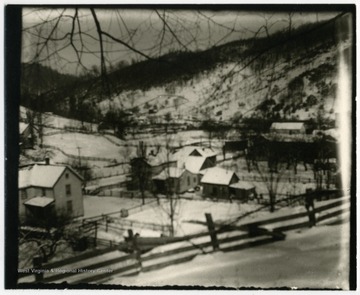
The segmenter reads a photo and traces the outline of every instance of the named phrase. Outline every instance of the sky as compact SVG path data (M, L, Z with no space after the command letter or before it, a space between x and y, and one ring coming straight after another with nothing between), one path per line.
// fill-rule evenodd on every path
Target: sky
M94 10L102 31L112 36L113 39L102 33L103 49L107 67L114 66L121 61L125 61L129 63L147 58L155 58L168 52L181 50L194 51L203 50L232 41L257 36L265 36L264 26L268 27L269 34L289 27L289 14L285 12L226 10L218 11L200 10L194 9L183 10L175 9L102 9L98 8ZM92 12L86 7L79 9L76 16L74 8L66 8L46 9L39 7L23 9L23 33L22 62L39 61L62 72L74 74L79 74L95 66L100 67L100 47L99 36ZM291 17L291 24L293 28L305 23L319 21L333 17L337 13L319 12L295 12Z

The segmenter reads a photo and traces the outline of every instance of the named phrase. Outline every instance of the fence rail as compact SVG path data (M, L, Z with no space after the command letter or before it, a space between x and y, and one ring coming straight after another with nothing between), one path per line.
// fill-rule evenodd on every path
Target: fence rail
M107 273L91 272L84 274L79 274L75 272L51 275L44 277L37 275L35 281L40 282L49 282L66 281L72 284L105 281L116 275L126 275L149 271L162 268L166 266L191 260L191 259L200 254L204 254L216 251L213 235L216 234L216 242L220 250L225 252L239 250L275 242L280 240L284 240L286 236L283 232L313 225L310 215L306 212L298 212L300 213L262 220L236 226L217 226L217 230L212 230L209 225L209 231L177 238L168 238L168 240L164 240L164 244L168 243L163 250L141 254L137 245L142 240L135 237L129 242L133 245L132 249L136 252L126 255L122 254L113 247L103 250L98 250L90 253L86 253L77 257L71 258L58 262L45 264L37 267L47 270L56 267L71 267L76 262L87 261L91 258L89 263L80 266L89 270L96 270L104 267L111 268L111 272ZM321 223L325 221L330 224L346 221L345 217L348 213L350 209L350 197L344 197L339 199L333 200L328 204L322 205L318 207L314 210L315 214L320 214L317 218L317 223ZM102 255L108 253L113 253L114 257L101 259ZM21 274L20 278L28 277L35 274ZM96 261L94 259L101 257Z

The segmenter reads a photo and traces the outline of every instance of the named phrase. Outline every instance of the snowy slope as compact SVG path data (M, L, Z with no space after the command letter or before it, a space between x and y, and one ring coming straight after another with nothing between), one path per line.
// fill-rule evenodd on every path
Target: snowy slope
M293 57L290 62L281 57L272 66L267 65L260 71L256 71L242 62L230 62L218 65L211 71L206 71L185 82L172 82L161 87L153 87L145 91L139 90L122 92L108 100L99 103L99 107L104 111L110 106L128 108L138 106L140 110L140 115L146 115L149 108L156 106L158 109L157 116L163 116L169 111L173 117L177 116L190 117L194 116L202 120L204 116L212 116L219 120L227 120L235 116L248 116L254 113L256 107L266 99L274 99L277 103L281 103L285 96L287 101L280 108L280 114L288 118L293 117L304 120L315 116L320 106L326 112L330 112L334 107L337 94L327 90L336 88L337 66L337 58L339 51L348 48L349 44L341 45L319 50L314 55ZM287 105L306 103L306 99L312 95L317 98L317 103L309 107L301 106L289 112L283 109ZM302 102L295 97L299 93L294 93L290 85L293 80L302 80L303 87L302 92ZM175 95L184 98L179 105L174 106L172 99ZM324 72L320 71L325 64L330 70ZM173 93L169 94L167 89L172 87ZM313 76L320 74L320 79Z

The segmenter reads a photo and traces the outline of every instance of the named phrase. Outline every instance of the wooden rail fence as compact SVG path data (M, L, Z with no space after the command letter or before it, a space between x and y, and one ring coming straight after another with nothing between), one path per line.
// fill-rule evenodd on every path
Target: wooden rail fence
M101 250L97 250L56 262L43 264L39 263L38 259L34 259L34 268L26 273L19 273L19 283L33 282L50 283L66 282L70 284L106 282L115 276L133 275L142 272L150 271L191 260L196 256L220 250L225 252L239 250L275 242L286 238L285 231L312 226L312 221L307 211L295 214L282 216L239 225L229 224L213 224L211 217L206 219L209 231L177 238L164 238L163 244L149 252L141 254L141 248L148 238L133 237L130 242L133 253L127 254L119 250L121 246L117 245ZM335 224L339 222L345 222L349 220L350 202L350 197L344 197L330 201L326 204L318 207L314 210L316 217L316 224Z

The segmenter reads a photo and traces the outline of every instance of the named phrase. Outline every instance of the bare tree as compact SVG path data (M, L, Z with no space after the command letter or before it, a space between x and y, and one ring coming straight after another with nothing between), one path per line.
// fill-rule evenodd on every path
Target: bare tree
M261 182L263 182L269 195L270 208L270 212L274 212L278 191L279 193L279 185L286 180L285 178L288 166L289 168L288 158L278 146L277 141L266 141L261 137L249 139L250 144L247 149L245 157L249 173L253 170L256 171L260 178Z
M53 211L48 212L46 216L41 218L36 216L27 217L26 222L20 224L25 225L36 226L37 230L26 230L26 227L19 229L20 236L19 240L20 258L22 257L22 254L27 257L32 259L34 255L40 255L43 262L46 262L55 255L60 244L64 243L68 243L74 238L69 233L69 228L72 218L67 214ZM26 263L26 259L24 257L20 263ZM28 254L32 252L33 256Z
M142 200L142 204L145 204L145 191L149 189L149 182L152 180L148 178L150 178L151 172L146 162L147 156L147 148L146 144L142 141L140 141L137 148L136 153L136 158L132 159L131 162L131 176L133 184L134 187L138 187L140 191Z

